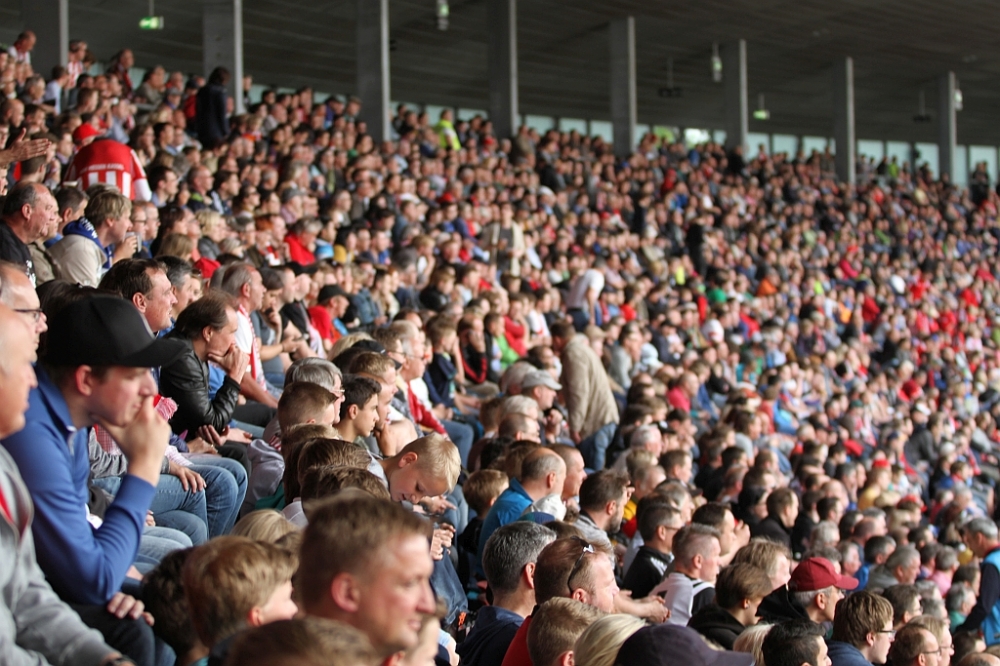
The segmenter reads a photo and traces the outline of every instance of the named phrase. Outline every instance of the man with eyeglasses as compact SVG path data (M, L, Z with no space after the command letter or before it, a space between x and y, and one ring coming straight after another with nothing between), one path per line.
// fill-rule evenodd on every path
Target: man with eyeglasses
M937 639L932 632L923 627L915 625L907 625L900 629L897 634L890 650L890 656L894 666L940 666L942 657L942 649Z
M834 619L832 638L829 642L829 656L833 666L867 666L886 663L889 651L896 634L893 628L893 610L891 604L884 597L868 591L859 591L838 602Z
M0 260L0 302L17 313L25 322L33 334L34 348L37 349L40 335L48 329L46 316L41 309L39 298L28 277L20 266Z

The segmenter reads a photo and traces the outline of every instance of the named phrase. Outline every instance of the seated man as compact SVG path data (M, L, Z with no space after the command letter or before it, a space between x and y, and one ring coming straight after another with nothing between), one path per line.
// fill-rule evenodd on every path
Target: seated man
M712 602L715 596L714 586L719 570L720 545L718 531L713 528L698 524L691 524L678 531L673 540L674 570L653 590L652 595L663 595L664 602L671 612L668 622L686 626L692 615Z
M98 286L104 273L116 262L130 257L138 250L135 238L125 239L131 227L131 201L117 191L108 190L96 193L88 202L83 218L70 223L63 230L63 238L51 247L50 252L58 266L63 278L71 282L92 287Z
M903 627L897 632L889 652L891 663L895 666L938 666L941 662L941 647L935 635L926 628L916 625L909 625Z
M889 650L894 638L892 605L879 595L866 591L861 591L853 594L839 602L833 625L833 631L829 646L829 657L833 666L861 666L886 663Z
M35 503L39 564L60 598L77 605L86 622L104 631L106 637L118 635L119 620L102 609L119 591L135 558L169 436L169 427L152 405L156 387L148 368L172 362L182 350L175 341L153 339L135 308L119 297L90 296L64 307L51 322L37 386L30 394L26 428L3 439L2 444L16 461ZM112 436L129 462L128 472L100 527L93 529L83 508L88 502L88 431L97 422Z
M469 666L501 666L506 652L525 617L530 615L535 605L534 577L535 563L540 552L555 539L555 533L543 526L525 521L518 521L499 528L487 542L483 558L486 579L493 594L492 603L479 611L474 627L457 651L463 663Z
M423 616L435 613L436 607L429 581L433 566L429 545L431 525L398 504L350 491L323 501L312 513L302 541L298 578L303 609L307 615L337 620L361 630L369 639L382 659L417 645Z
M14 463L4 449L0 448L0 495L6 520L0 520L0 558L5 564L0 570L0 605L3 615L10 618L0 635L0 660L4 663L32 663L41 660L56 664L69 653L81 663L106 664L118 656L118 652L106 644L99 634L87 628L76 613L55 595L36 563L32 528L32 508L28 492ZM0 368L0 439L4 439L24 428L29 392L36 382L31 364L35 357L33 333L18 315L4 306L0 306L0 347L6 350Z
M378 382L370 378L353 375L349 375L344 378L344 399L340 406L340 418L337 428L344 440L357 443L361 446L368 447L364 439L371 435L378 420L378 401L382 386Z
M644 541L624 578L623 589L631 591L633 598L644 598L657 586L661 583L674 558L672 551L672 543L675 535L683 526L680 511L656 496L650 496L640 501L637 511L638 530Z
M747 564L734 564L720 571L716 584L716 603L704 607L693 615L688 625L710 640L727 650L732 650L734 641L746 627L757 624L757 608L764 597L771 592L770 579L764 571L755 566Z

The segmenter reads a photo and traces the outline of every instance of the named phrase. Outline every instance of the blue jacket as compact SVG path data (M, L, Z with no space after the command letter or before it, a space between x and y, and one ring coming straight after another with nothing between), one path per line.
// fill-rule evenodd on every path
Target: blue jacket
M857 648L850 644L838 641L828 641L828 654L833 666L873 666Z
M475 625L465 640L458 646L457 651L463 665L472 666L501 666L508 648L525 618L512 611L494 606L486 606L478 612Z
M497 499L484 520L478 547L477 566L481 574L482 572L481 565L483 552L486 542L493 533L502 526L518 520L523 513L534 501L526 492L517 479L511 479L509 486Z
M107 510L101 528L93 529L87 519L89 463L88 456L89 429L77 430L73 425L68 407L60 391L42 369L37 367L38 386L30 392L25 429L4 439L2 443L16 463L35 505L34 531L38 563L52 587L63 600L72 603L104 606L120 588L126 573L136 556L155 487L135 476L126 475L114 500Z

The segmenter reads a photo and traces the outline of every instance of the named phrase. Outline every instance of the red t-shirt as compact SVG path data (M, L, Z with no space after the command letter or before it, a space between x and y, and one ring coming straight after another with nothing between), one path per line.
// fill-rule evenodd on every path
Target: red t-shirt
M341 336L340 332L333 326L332 320L329 312L323 306L317 305L307 309L310 317L310 321L317 331L322 339L335 343Z
M507 651L501 666L533 666L533 662L528 651L527 644L527 635L533 616L530 615L526 617L516 633Z
M126 196L133 201L136 197L136 185L140 183L148 191L145 172L135 152L127 146L111 139L98 139L80 150L71 163L65 179L69 181L80 180L84 190L97 183L103 183L115 186Z

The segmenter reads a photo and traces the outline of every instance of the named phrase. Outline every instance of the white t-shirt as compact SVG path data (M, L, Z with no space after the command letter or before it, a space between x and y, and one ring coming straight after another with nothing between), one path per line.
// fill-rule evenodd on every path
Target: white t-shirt
M257 383L266 389L266 384L264 380L264 371L261 363L259 343L255 336L251 319L241 307L238 311L238 326L235 338L236 346L249 356L248 371Z
M599 294L603 289L605 285L605 278L601 272L593 269L588 269L577 277L572 286L566 300L567 309L581 309L585 311L589 314L589 305L587 299L587 294L589 290L593 289Z

